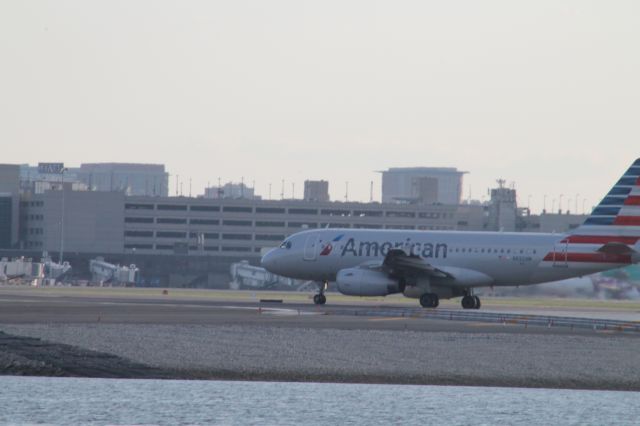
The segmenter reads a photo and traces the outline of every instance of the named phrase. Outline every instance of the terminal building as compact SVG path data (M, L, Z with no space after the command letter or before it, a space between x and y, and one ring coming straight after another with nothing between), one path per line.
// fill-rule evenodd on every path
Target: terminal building
M90 259L101 256L113 264L137 264L147 283L170 286L224 287L229 283L229 266L244 259L257 266L264 250L278 246L286 236L302 230L328 227L343 228L434 230L463 230L482 229L486 211L482 205L407 205L372 203L315 202L300 200L268 200L254 199L128 196L121 192L91 191L72 191L69 184L62 190L50 190L22 198L20 248L12 253L36 258L45 250L54 258L69 261L77 274L89 274L86 268Z
M148 254L215 255L219 253L258 257L262 249L276 246L287 236L300 230L329 227L334 228L402 229L421 230L464 230L483 229L484 207L480 205L406 205L371 203L311 202L300 200L224 199L209 199L203 198L126 196L121 192L71 191L68 185L63 191L47 191L43 194L36 194L24 201L24 243L27 249L58 251L61 244L61 232L64 232L64 250L81 252L92 251L106 254L133 252Z

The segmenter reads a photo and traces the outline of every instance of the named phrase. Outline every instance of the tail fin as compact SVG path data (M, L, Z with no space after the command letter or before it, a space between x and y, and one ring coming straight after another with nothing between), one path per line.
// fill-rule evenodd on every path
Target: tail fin
M619 243L630 245L635 245L640 239L640 159L637 159L618 181L593 211L583 224L570 233L569 242L598 244Z

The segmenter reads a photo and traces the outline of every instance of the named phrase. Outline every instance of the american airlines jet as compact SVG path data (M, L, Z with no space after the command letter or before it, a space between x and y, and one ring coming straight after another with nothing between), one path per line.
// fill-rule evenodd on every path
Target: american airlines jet
M280 246L268 252L262 259L262 265L270 272L292 278L317 281L320 290L314 297L314 303L323 304L327 301L324 294L329 282L335 282L338 290L343 294L361 296L384 296L396 293L419 299L421 307L436 308L441 298L448 299L461 296L462 307L466 309L480 309L480 299L472 293L475 287L527 285L566 279L621 267L640 261L640 158L625 173L581 226L566 234L487 232L373 230L361 229L328 229L303 231L286 238Z

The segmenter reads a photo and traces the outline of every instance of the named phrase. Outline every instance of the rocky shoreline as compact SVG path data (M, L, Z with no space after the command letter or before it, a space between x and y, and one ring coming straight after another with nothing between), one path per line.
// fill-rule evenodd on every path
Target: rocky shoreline
M366 383L552 388L640 391L640 379L632 359L623 365L616 360L624 359L638 347L638 339L618 339L613 343L626 345L621 352L612 351L610 360L601 358L608 345L605 340L562 342L575 346L572 351L562 353L552 337L531 345L546 345L548 349L540 352L538 347L526 348L517 336L468 336L451 333L365 333L361 331L286 329L267 327L207 327L91 326L42 326L4 326L5 332L0 331L0 375L153 379L179 379ZM576 363L585 367L584 375L571 366ZM531 355L527 359L520 359L524 350ZM548 350L550 359L539 356ZM428 341L423 345L415 337ZM575 359L568 359L568 353L572 353Z
M110 354L88 350L69 345L48 342L37 338L12 335L0 331L0 375L32 376L77 377L114 378L174 378L167 370L152 367Z

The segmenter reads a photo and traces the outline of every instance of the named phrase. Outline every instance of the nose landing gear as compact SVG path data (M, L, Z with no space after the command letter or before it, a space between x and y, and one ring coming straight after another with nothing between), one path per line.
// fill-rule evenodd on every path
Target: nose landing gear
M324 305L326 302L326 297L324 293L328 286L328 282L326 281L321 283L319 289L319 293L315 295L314 296L313 298L314 304L319 305Z
M326 296L323 295L325 294L315 294L313 298L314 304L318 305L322 305L326 303Z

